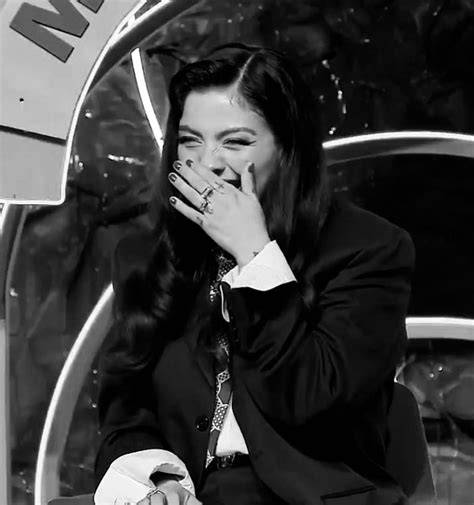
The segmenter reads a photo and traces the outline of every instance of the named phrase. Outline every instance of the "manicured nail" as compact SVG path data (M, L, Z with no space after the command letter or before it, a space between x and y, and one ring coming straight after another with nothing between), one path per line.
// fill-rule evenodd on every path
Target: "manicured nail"
M170 197L169 200L172 205L176 205L177 201L178 200L174 197Z
M248 169L250 173L254 173L255 169L255 167L254 163L251 163Z
M186 164L188 167L192 167L193 163L194 162L190 159L188 159L187 161L186 159Z
M175 161L173 164L173 168L178 171L182 168L182 163L179 161Z
M175 182L177 179L177 175L174 173L170 173L168 176L169 180L172 180L170 181Z

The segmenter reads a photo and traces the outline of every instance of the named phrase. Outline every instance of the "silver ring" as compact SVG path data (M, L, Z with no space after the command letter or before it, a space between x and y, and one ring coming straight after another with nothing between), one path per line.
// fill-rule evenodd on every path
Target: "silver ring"
M210 203L210 201L206 199L205 198L198 209L199 212L203 212Z
M215 188L211 185L208 185L199 195L205 199L210 196L214 192Z
M152 490L146 495L146 497L148 500L149 505L151 505L151 498L156 494L160 494L163 496L165 505L168 503L166 495L161 489L157 488L156 488Z
M204 201L199 208L199 212L206 212L210 214L211 214L215 211L214 210L211 204L210 200L205 199Z

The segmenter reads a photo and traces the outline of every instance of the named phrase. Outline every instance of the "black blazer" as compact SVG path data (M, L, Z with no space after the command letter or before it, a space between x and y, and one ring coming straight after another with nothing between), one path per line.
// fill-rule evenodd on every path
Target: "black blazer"
M403 492L384 468L387 437L387 413L392 397L395 367L403 352L406 340L405 320L410 293L410 279L414 264L414 248L408 233L375 214L348 203L334 204L320 239L320 246L310 267L315 279L316 305L309 314L294 281L263 292L248 288L228 289L225 294L229 309L232 347L233 409L247 444L252 464L263 482L290 504L369 505L390 505L404 502ZM211 357L197 345L196 324L192 313L183 333L166 346L153 371L127 381L102 370L100 379L99 413L101 418L102 438L96 462L96 473L99 480L114 459L129 452L153 448L164 448L177 454L186 464L197 490L202 479L214 402L213 366ZM129 241L123 254L125 271L135 251L144 249L135 241Z

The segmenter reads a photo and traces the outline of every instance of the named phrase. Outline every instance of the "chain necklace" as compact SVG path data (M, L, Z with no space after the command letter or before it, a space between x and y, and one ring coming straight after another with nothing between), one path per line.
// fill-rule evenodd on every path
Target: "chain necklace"
M211 302L214 302L219 295L219 283L226 274L236 266L236 262L234 258L227 252L220 247L216 247L213 249L213 253L218 266L217 275L215 280L211 283L209 295Z

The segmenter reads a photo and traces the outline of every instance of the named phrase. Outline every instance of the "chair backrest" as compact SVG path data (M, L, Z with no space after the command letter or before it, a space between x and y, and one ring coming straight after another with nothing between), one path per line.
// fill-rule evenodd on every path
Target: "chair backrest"
M421 418L415 397L407 387L399 383L395 383L394 394L388 417L389 443L387 450L387 468L402 488L408 497L424 500L430 499L425 503L433 503L436 495L432 475L427 443Z

